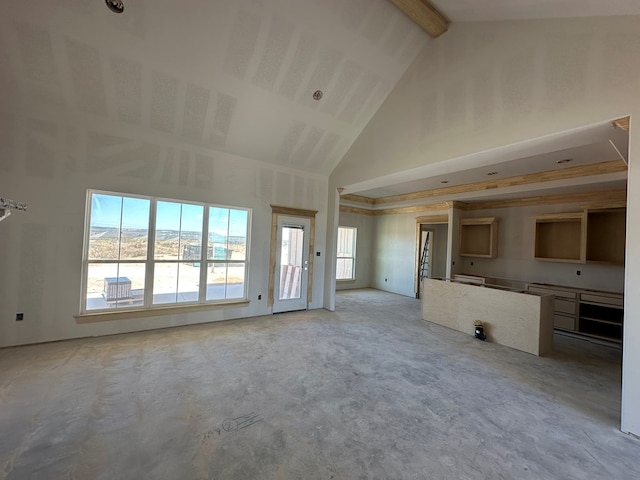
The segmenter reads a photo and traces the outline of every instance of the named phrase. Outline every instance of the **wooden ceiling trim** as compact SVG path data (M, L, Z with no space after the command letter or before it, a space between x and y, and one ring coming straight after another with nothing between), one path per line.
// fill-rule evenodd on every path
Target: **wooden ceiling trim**
M373 205L375 204L375 199L370 197L363 196L354 194L347 194L342 196L341 195L341 200L351 201L356 203L360 203L364 204Z
M621 159L586 165L546 171L474 183L445 187L429 190L383 197L375 199L375 205L408 201L413 201L427 198L486 190L561 180L626 171L628 167Z
M424 216L420 216L416 217L416 223L421 224L444 224L448 223L449 218L448 214L446 215L438 215Z
M340 205L339 209L340 213L352 213L357 214L368 215L372 216L375 214L375 210L369 209L354 207L344 205Z
M630 116L626 116L612 121L613 126L621 129L626 132L629 132L630 120Z
M542 196L538 196L515 199L494 200L475 202L467 202L464 210L482 210L498 208L520 207L572 203L582 203L586 202L593 203L614 204L619 206L626 203L626 188L621 189L580 192L569 194L558 194Z
M442 203L430 204L426 205L412 206L392 208L377 210L373 210L375 216L398 214L414 213L432 211L447 211L449 207L447 201Z
M278 214L294 216L314 218L318 212L317 210L309 210L291 207L287 207L274 205L271 205L273 215L274 214Z
M340 212L377 216L447 210L452 207L464 210L479 210L561 204L570 203L579 203L583 205L597 206L605 205L609 208L619 208L625 206L627 194L625 187L621 189L580 192L569 194L559 194L512 199L482 201L476 202L452 202L446 202L431 204L383 209L377 210L345 206L340 206ZM436 218L432 217L420 216L416 220L424 218Z
M447 18L426 0L391 0L398 8L424 30L433 38L437 38L448 30L449 22Z

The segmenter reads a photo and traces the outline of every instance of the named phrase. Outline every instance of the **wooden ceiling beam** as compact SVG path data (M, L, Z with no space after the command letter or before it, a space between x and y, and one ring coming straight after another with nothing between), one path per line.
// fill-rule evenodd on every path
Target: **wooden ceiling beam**
M391 0L399 9L409 17L432 37L437 38L448 30L449 24L448 19L426 0Z
M630 122L630 118L631 117L627 116L626 117L620 118L613 121L612 122L613 125L628 133L629 131Z

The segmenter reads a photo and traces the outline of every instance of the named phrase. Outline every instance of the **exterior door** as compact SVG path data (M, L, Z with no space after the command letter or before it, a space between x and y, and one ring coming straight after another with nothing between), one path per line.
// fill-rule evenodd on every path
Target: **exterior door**
M281 215L278 219L276 241L276 252L273 313L307 309L307 294L309 266L309 237L311 221L307 218L285 216Z

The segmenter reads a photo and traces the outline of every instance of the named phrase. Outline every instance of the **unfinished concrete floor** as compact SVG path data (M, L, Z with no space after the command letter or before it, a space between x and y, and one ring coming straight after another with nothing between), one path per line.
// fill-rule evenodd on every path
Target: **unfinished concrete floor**
M556 352L544 359L493 344L476 341L471 336L421 321L418 300L370 290L338 293L337 312L311 311L158 331L0 350L0 479L446 479L639 479L640 441L619 432L621 351L557 335Z

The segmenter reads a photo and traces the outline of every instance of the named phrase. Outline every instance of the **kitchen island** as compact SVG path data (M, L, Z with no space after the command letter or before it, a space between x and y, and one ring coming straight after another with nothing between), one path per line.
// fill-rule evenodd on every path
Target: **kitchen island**
M450 328L474 335L474 321L483 321L488 341L514 348L535 355L542 355L552 350L553 340L553 307L554 297L550 295L540 295L522 290L512 290L485 284L474 284L435 279L422 279L421 302L422 319Z

